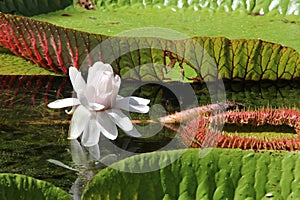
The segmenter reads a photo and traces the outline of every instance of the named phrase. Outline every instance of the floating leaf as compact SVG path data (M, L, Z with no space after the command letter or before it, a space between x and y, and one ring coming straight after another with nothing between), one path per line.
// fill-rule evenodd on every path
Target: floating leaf
M299 26L300 22L299 14L300 10L299 0L287 1L271 0L265 1L259 0L224 0L220 1L212 0L193 0L185 1L177 0L167 1L163 0L147 1L143 0L127 1L105 1L101 0L96 2L96 12L79 9L73 7L44 15L35 16L32 18L52 23L56 25L81 31L112 36L121 35L126 36L130 35L134 37L143 35L146 36L158 36L170 39L190 38L196 36L216 37L223 36L232 39L252 39L259 38L263 40L291 47L300 52L300 40L298 40L300 32ZM152 28L149 33L148 27Z
M298 177L299 154L290 152L280 152L266 151L255 153L250 150L246 151L225 149L187 149L188 150L165 151L157 152L131 157L114 164L109 168L100 171L92 180L86 188L83 194L83 199L191 199L199 199L203 200L216 199L262 199L271 193L275 199L291 199L300 196L299 190L296 186L300 184ZM173 159L175 161L166 167L153 171L145 173L134 173L136 169L150 168ZM133 173L125 172L115 169L131 170Z
M37 0L39 1L33 0L2 0L4 1L0 1L0 12L7 13L14 13L27 16L31 16L43 13L52 12L60 9L64 9L64 8L73 4L73 0Z
M188 121L200 116L206 117L212 115L213 113L217 113L224 112L232 110L239 110L245 107L243 106L245 105L234 102L221 102L223 103L219 103L209 104L210 105L196 107L178 112L165 116L159 118L159 122L169 124L175 124Z
M253 111L249 110L236 111L226 112L210 116L206 118L200 117L194 117L194 120L189 121L180 131L184 142L189 146L200 148L208 146L219 148L230 148L251 149L256 151L261 150L274 150L295 151L300 149L300 141L298 137L300 128L298 116L299 116L299 110L286 108L274 109L268 108L270 109L261 109ZM221 131L218 127L222 127Z
M72 199L70 195L66 192L56 187L50 183L32 178L24 175L13 174L9 174L3 173L5 174L0 174L0 198L4 200L17 199L45 199L50 200L54 199L61 200L65 200Z
M0 49L0 75L61 75L56 73L55 73L38 66L38 65L32 63L32 62L25 60L10 53Z
M189 39L179 40L174 41L160 38L144 38L110 37L99 34L91 34L64 28L52 24L18 16L0 14L0 21L2 25L0 31L0 44L9 49L15 54L31 61L50 70L59 72L67 73L68 67L72 65L76 67L92 65L93 62L100 60L110 63L114 66L116 72L121 75L126 79L143 80L181 80L186 79L196 81L212 81L222 77L223 79L243 81L280 80L283 79L288 80L299 79L300 75L300 56L298 52L291 48L268 42L257 39L252 39L246 40L240 39L232 40L222 37L211 38L205 37L197 37ZM167 74L173 70L177 71L176 76ZM219 75L216 70L218 68Z

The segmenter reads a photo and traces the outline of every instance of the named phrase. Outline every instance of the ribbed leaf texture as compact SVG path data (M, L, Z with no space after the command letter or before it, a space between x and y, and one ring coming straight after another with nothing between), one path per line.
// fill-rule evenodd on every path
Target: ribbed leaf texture
M0 1L0 12L7 13L14 13L27 16L31 16L39 14L44 13L50 12L62 9L73 4L73 0L23 0L2 0L4 1Z
M299 173L300 155L296 153L286 152L279 152L265 151L256 153L249 151L222 149L189 149L187 150L181 150L161 152L156 152L132 157L114 164L121 169L129 169L133 171L137 169L149 168L177 158L179 154L183 153L178 159L168 166L158 170L146 173L126 173L112 168L108 168L98 173L89 184L83 194L83 199L146 199L150 200L163 199L195 199L208 200L212 199L216 200L233 199L237 200L254 199L294 199L300 196L299 183L300 185Z
M299 0L285 1L267 0L269 1L259 0L234 0L236 1L228 0L217 1L215 0L172 0L168 1L162 0L134 0L130 1L124 0L109 0L111 1L103 0L97 0L97 5L103 7L119 6L120 7L125 6L129 6L140 5L145 7L150 6L171 6L181 8L196 8L199 10L208 8L212 10L224 10L228 12L239 10L245 10L251 13L256 13L262 10L264 13L275 12L279 14L288 15L295 14L299 14L300 7Z
M55 199L60 200L67 200L72 199L70 195L66 192L60 189L49 183L29 177L24 175L12 174L0 174L0 197L2 200L21 199L26 200L33 199L37 199L51 200Z
M207 37L199 37L188 39L174 41L156 38L138 38L110 37L98 34L91 34L61 27L52 24L23 17L5 14L0 14L0 45L4 46L17 55L33 62L50 70L67 74L70 66L80 67L86 58L85 66L89 65L98 60L111 63L115 69L116 72L122 76L126 74L123 78L139 80L174 80L174 77L168 76L168 72L173 68L184 78L195 81L209 81L219 77L230 80L254 81L267 80L276 80L283 79L288 80L299 79L300 75L300 56L298 52L291 48L272 43L262 41L258 39L244 40L242 39L232 40L222 37L211 38ZM213 66L217 67L219 74L215 71Z

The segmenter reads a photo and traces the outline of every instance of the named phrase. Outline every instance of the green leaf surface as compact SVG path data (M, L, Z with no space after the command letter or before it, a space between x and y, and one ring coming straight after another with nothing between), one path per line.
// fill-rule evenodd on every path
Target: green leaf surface
M24 175L12 174L5 173L0 175L0 198L3 200L10 200L14 199L25 200L31 200L35 199L37 200L41 199L50 200L56 199L57 200L65 200L72 199L70 195L66 192L56 187L50 183L32 178Z
M196 149L189 149L187 150L179 150L144 154L125 159L100 172L94 177L85 190L83 195L83 199L168 199L195 199L208 200L213 199L217 200L232 199L240 200L249 199L267 199L269 195L274 199L292 199L297 198L300 194L299 186L299 154L290 152L278 152L266 151L255 153L250 150L245 151L234 149L206 149L202 150ZM166 161L167 160L175 160L171 165L148 173L135 173L123 172L115 169L131 170L147 168L158 165Z
M91 65L99 59L112 64L116 73L120 74L125 79L152 81L170 80L173 81L183 80L204 81L213 81L220 77L224 79L241 81L282 80L291 80L300 78L300 54L294 49L277 44L263 41L259 39L238 39L232 40L222 37L196 37L188 39L174 40L170 40L161 38L143 37L111 37L100 34L92 34L65 28L48 23L23 17L0 14L0 20L4 25L0 31L0 44L9 49L15 54L29 60L50 70L67 73L70 66L80 67L84 60L87 59L84 66ZM218 68L219 74L216 71ZM80 69L83 71L87 69Z
M298 38L300 33L300 0L238 0L234 1L230 0L199 0L185 1L177 0L167 1L163 0L149 1L138 0L132 1L122 1L116 0L106 1L102 0L97 2L95 11L86 10L76 7L69 7L64 10L44 15L33 16L36 19L49 22L65 27L88 32L107 35L114 36L129 30L134 30L138 28L153 27L165 28L170 30L177 31L190 37L200 36L211 37L218 37L223 36L232 39L260 39L271 42L294 48L300 52L300 42Z
M34 64L29 61L27 61L17 56L12 54L4 49L0 49L0 75L37 75L35 74L42 75L48 75L61 76L61 74L55 73L38 66L39 65Z
M63 9L73 4L73 0L37 0L39 1L33 0L2 0L4 1L0 1L0 12L7 13L13 13L27 16L31 16L43 13L52 12L61 9Z

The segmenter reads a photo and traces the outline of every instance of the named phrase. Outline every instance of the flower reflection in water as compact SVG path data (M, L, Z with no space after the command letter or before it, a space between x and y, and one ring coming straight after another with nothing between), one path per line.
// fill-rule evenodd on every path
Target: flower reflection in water
M79 200L81 199L81 195L88 181L92 179L100 170L107 166L101 163L113 163L119 159L116 154L109 154L101 158L100 157L100 149L98 144L90 147L86 147L81 145L78 140L70 140L70 151L72 158L73 163L71 167L57 160L49 159L48 161L54 164L65 168L71 170L78 172L78 177L72 186L70 190L70 194L72 195L74 200L78 199Z

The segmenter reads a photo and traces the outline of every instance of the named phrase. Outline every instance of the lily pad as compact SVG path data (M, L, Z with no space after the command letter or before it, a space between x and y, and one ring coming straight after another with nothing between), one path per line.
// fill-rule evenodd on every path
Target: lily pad
M157 152L131 157L114 164L110 167L99 172L92 180L87 187L83 194L83 199L191 199L221 199L267 199L271 193L275 199L292 199L300 196L300 190L295 186L299 184L298 174L299 154L295 153L287 152L282 153L269 151L258 152L226 149L189 149L161 152ZM146 173L134 173L136 169L150 168L177 157L178 159L166 167ZM124 172L129 170L133 173ZM179 158L178 154L182 154Z
M4 49L0 49L0 75L50 75L56 75L54 76L60 75L61 77L61 74L55 73L38 66L39 65L34 64L31 62L23 59L10 53Z
M211 0L204 0L182 1L178 0L166 1L162 0L150 1L144 1L140 0L132 1L108 1L98 0L96 4L96 10L86 10L76 7L69 7L63 10L43 15L34 16L34 19L45 21L61 26L91 33L101 34L113 36L118 35L127 30L149 27L156 27L169 29L184 34L188 37L202 36L211 37L216 37L223 36L232 39L260 39L271 42L278 43L284 46L288 46L300 51L300 42L298 38L300 33L300 0L284 1L271 0L267 1L261 0L236 0L238 1L226 0L219 1Z
M44 13L51 12L62 9L73 4L73 0L37 0L39 1L33 0L3 0L5 1L0 1L0 12L7 13L14 13L27 16L32 16L38 14Z
M9 174L3 173L5 174L0 174L0 198L4 200L17 199L29 200L34 199L45 199L50 200L54 199L61 200L65 200L72 199L70 195L66 192L56 187L50 183L32 178L24 175L13 174Z
M0 44L20 56L52 71L62 72L66 74L70 65L77 67L82 65L85 58L87 59L85 65L89 65L99 59L113 64L116 72L121 75L127 74L127 78L141 80L162 80L207 81L218 75L211 70L203 69L202 65L215 65L223 79L248 81L275 80L283 79L288 80L299 78L299 56L300 42L298 38L300 32L299 23L299 0L293 1L261 1L257 0L219 1L208 0L204 1L144 1L139 0L135 1L96 1L96 10L86 10L78 6L70 6L63 10L51 13L33 16L33 19L1 14L1 23L6 25L0 28ZM200 45L207 53L206 58L202 57L203 52L193 46ZM107 42L100 47L99 52L91 55L93 49L98 45ZM169 73L170 68L175 69L176 75ZM155 35L160 38L148 38Z
M172 40L160 38L144 37L111 37L100 34L92 34L65 28L48 23L18 16L0 14L0 20L4 25L0 31L0 44L8 48L15 54L31 61L50 70L66 73L68 68L72 65L79 68L80 66L87 67L100 59L108 63L112 63L116 72L125 78L130 79L148 81L154 81L169 80L176 81L185 79L204 82L213 81L219 78L231 80L255 81L268 80L278 80L283 79L287 80L300 79L299 65L300 61L300 56L298 52L291 48L257 39L246 40L242 39L231 40L223 37L212 38L206 37L197 37L178 40ZM81 68L82 72L87 69ZM168 72L175 72L175 75Z

